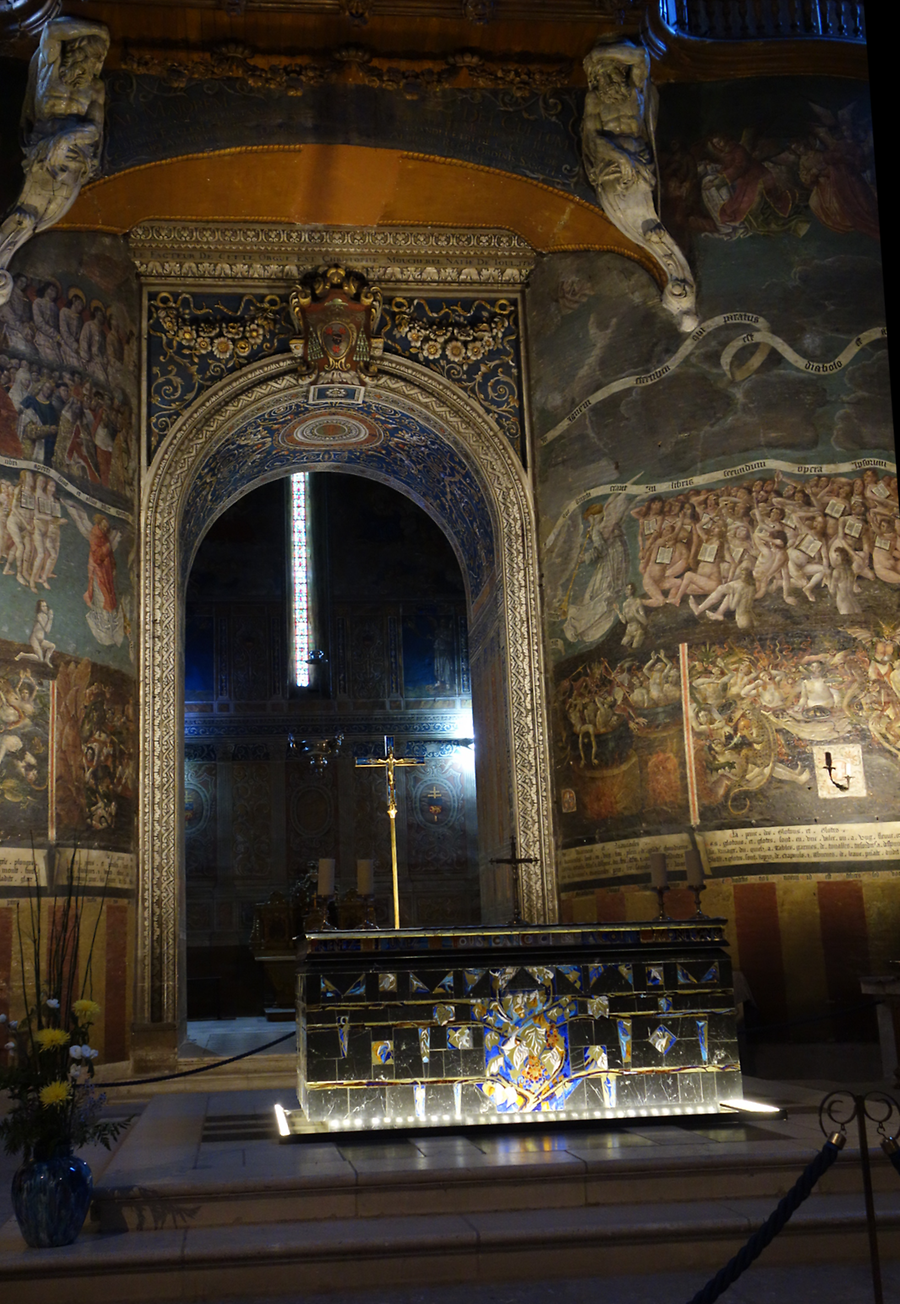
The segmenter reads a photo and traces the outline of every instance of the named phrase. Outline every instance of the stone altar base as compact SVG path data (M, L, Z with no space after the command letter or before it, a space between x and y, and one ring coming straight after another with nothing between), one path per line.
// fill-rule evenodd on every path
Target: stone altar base
M715 1113L742 1094L731 970L725 947L723 919L606 924L312 933L298 971L298 1097L303 1115L291 1114L291 1125L323 1124L331 1129L519 1123L554 1118L608 1118Z

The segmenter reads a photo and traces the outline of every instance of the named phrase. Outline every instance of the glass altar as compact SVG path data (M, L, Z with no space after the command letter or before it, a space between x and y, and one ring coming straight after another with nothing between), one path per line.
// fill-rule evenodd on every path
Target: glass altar
M732 982L722 918L597 924L318 932L309 934L298 970L298 1099L308 1121L340 1130L538 1121L551 1112L558 1118L604 1118L711 1113L742 1094Z

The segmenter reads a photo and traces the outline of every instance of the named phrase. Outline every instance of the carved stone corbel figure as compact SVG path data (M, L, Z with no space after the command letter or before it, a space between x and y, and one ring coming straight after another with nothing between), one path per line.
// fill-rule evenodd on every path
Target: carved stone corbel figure
M697 326L695 282L685 257L660 221L656 205L658 186L655 139L658 96L650 78L649 55L643 47L629 42L596 46L583 61L589 84L581 129L582 153L586 172L605 214L622 233L649 253L666 273L667 283L662 296L663 306L675 316L680 329L688 333Z
M321 267L303 277L291 293L290 306L293 319L301 334L290 341L291 350L300 359L300 376L321 383L354 383L363 385L376 374L378 360L383 352L383 338L375 334L382 307L382 293L360 273L333 265Z
M54 225L74 203L84 182L98 171L102 142L105 93L100 73L109 45L109 32L102 24L64 17L50 22L43 29L38 49L32 57L21 123L25 180L17 203L0 227L0 305L9 301L13 280L6 269L17 249L34 235Z

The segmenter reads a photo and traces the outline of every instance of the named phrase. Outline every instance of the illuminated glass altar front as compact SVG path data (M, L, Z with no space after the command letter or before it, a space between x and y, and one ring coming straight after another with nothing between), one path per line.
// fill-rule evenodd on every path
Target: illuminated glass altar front
M742 1095L730 961L725 950L724 919L600 924L312 933L298 971L298 1097L307 1121L338 1129L537 1121L551 1111L556 1117L601 1118L710 1113Z

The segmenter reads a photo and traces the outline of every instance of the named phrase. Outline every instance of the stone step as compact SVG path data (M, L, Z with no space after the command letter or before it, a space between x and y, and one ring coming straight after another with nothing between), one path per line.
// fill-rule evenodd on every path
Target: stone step
M813 1118L762 1125L716 1119L693 1123L644 1120L620 1127L542 1124L531 1129L482 1127L440 1132L314 1134L278 1142L271 1103L278 1093L259 1092L247 1094L160 1096L149 1102L103 1170L96 1170L91 1227L97 1232L149 1232L174 1227L211 1227L395 1216L596 1207L760 1198L774 1204L793 1185L823 1141ZM848 1147L817 1188L827 1195L852 1194L862 1190L858 1156ZM875 1187L888 1193L900 1188L897 1174L878 1149L871 1150Z
M165 1094L180 1096L185 1093L202 1094L214 1092L274 1089L283 1092L286 1100L295 1102L297 1066L296 1053L270 1053L230 1063L210 1065L209 1058L190 1057L178 1059L176 1072L185 1076L173 1076L164 1081L145 1084L140 1080L144 1075L136 1074L130 1085L109 1089L109 1098L116 1102L144 1101L150 1096ZM105 1089L105 1081L128 1080L128 1065L101 1065L95 1079L99 1089Z
M421 1167L404 1163L392 1168L390 1156L375 1155L341 1165L308 1163L302 1171L286 1172L281 1147L273 1146L268 1163L264 1152L244 1171L224 1173L218 1165L181 1175L157 1176L147 1183L118 1181L119 1172L107 1173L97 1188L86 1232L149 1232L177 1226L214 1227L426 1214L435 1216L469 1212L504 1213L526 1210L563 1209L758 1199L774 1205L793 1185L813 1155L811 1150L737 1156L641 1155L615 1158L606 1151L577 1157L568 1152L535 1156L535 1162L484 1163L476 1167L433 1162ZM820 1181L812 1198L828 1195L857 1195L862 1191L859 1163L853 1155L844 1155ZM898 1175L877 1151L871 1151L873 1181L876 1191L900 1194Z
M257 1298L285 1293L357 1290L470 1281L479 1289L486 1283L541 1278L552 1264L566 1277L697 1270L697 1289L740 1248L772 1210L767 1198L586 1207L320 1219L236 1226L168 1225L149 1236L119 1235L109 1231L83 1236L72 1246L46 1251L25 1250L13 1223L0 1230L0 1293L20 1304L45 1304L49 1298L64 1298L67 1304L129 1304L133 1301L190 1300L244 1295ZM834 1194L810 1198L765 1253L764 1263L772 1265L862 1260L868 1251L862 1197ZM878 1196L879 1239L883 1258L900 1258L900 1190Z

